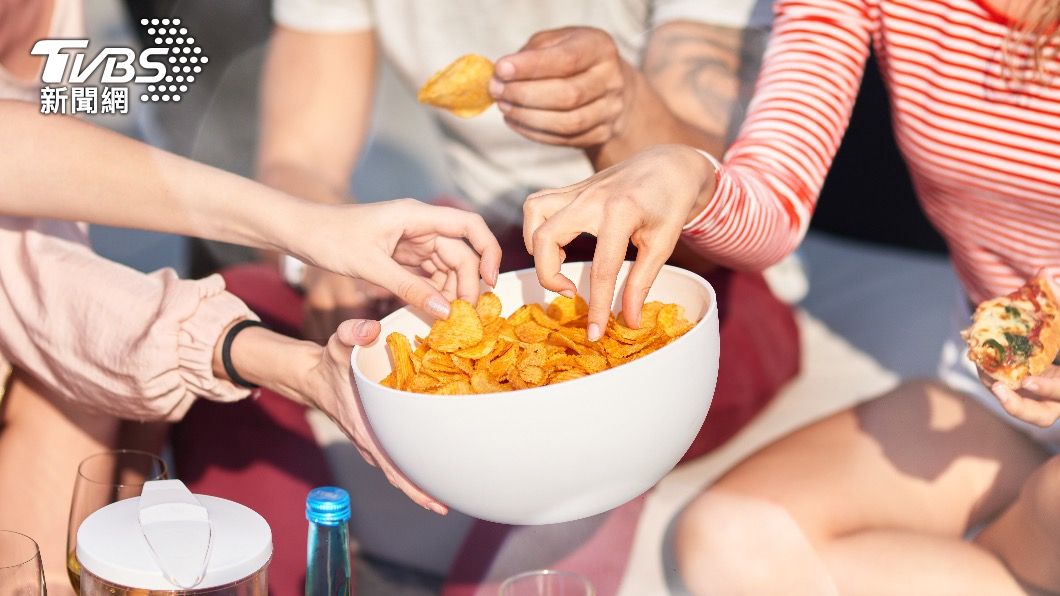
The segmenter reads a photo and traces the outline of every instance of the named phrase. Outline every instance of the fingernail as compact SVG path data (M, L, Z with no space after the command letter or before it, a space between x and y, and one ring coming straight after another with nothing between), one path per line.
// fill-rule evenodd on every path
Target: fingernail
M490 282L491 287L495 287L498 281L499 277L499 268L494 268L491 273L491 284Z
M569 299L573 299L575 296L575 292L569 289L565 289L567 290L562 290L558 293L563 296Z
M1026 381L1023 385L1025 389L1036 392L1039 391L1040 388L1037 382L1033 381Z
M515 74L515 70L513 65L509 62L505 61L501 61L500 63L496 65L496 74L502 78L507 79Z
M503 92L504 84L495 78L492 78L489 83L488 89L491 96L495 98L499 97Z
M430 502L427 506L429 510L439 515L445 515L446 511L440 504L434 502Z
M433 297L429 298L426 304L426 309L438 317L443 319L448 317L450 312L450 306L446 301L434 295Z
M506 113L510 112L511 108L511 104L505 101L497 101L497 105L500 111Z
M365 320L360 320L356 325L354 329L355 335L359 337L365 337L369 335L369 321Z
M595 323L589 323L587 330L587 336L589 340L594 342L600 339L602 336L601 330L599 325Z

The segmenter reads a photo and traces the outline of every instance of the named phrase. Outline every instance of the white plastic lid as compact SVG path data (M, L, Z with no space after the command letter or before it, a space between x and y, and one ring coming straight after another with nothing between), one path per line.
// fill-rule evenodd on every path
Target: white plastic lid
M251 576L269 562L272 552L271 528L260 515L243 505L220 498L192 494L179 479L146 482L141 497L126 499L109 505L95 512L84 521L78 530L76 555L83 569L108 582L127 587L154 590L185 590L217 587Z

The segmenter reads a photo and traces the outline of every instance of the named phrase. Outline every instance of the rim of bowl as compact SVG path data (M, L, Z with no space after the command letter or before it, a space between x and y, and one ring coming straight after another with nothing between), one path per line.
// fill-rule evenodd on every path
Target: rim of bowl
M702 326L711 314L717 310L717 300L715 291L708 281L696 273L670 265L664 265L660 272L669 271L686 277L696 282L708 291L710 304L702 316L689 331L665 346L647 355L622 365L561 383L562 385L581 383L588 381L595 377L628 367L640 365L676 343L686 339L689 334ZM495 399L499 396L510 397L523 397L546 391L551 385L542 386L497 393L452 395L438 395L412 392L389 388L367 377L357 364L357 356L364 347L354 346L350 359L351 366L355 376L383 391L397 396L421 399L435 399L440 398L451 399ZM517 275L524 272L534 271L533 267L504 273L501 275ZM405 306L381 319L381 323L409 306ZM586 263L591 264L589 261L567 263L570 265Z

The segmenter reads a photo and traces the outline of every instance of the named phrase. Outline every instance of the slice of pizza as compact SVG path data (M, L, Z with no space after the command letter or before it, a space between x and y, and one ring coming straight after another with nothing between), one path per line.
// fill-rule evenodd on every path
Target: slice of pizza
M1048 282L1036 277L1008 296L983 301L974 312L972 325L961 334L969 346L968 356L986 374L1013 389L1018 389L1027 376L1041 373L1054 362L1060 352L1060 310Z

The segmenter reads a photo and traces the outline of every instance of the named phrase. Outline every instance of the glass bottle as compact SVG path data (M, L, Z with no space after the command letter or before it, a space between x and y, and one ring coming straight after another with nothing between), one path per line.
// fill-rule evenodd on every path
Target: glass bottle
M351 571L348 526L350 515L350 500L348 492L338 487L319 487L309 492L306 501L306 517L309 522L305 595L310 596L349 596L351 592Z

